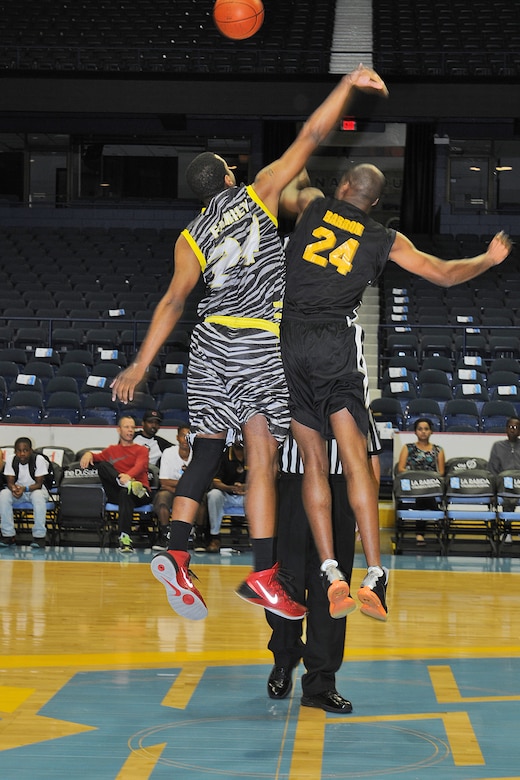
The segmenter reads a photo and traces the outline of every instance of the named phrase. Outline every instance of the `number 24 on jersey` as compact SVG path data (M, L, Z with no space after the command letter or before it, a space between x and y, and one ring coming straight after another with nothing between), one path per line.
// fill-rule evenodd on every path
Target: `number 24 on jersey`
M313 231L312 235L318 240L307 245L303 254L303 259L325 268L329 263L335 266L338 273L345 275L351 271L353 260L359 246L359 241L351 237L337 247L337 238L334 232L327 227L321 226Z

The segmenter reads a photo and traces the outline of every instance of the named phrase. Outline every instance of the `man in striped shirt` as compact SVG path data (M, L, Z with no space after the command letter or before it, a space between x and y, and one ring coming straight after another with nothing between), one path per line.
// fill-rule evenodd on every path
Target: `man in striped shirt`
M266 611L266 618L273 631L268 646L274 657L274 664L267 683L268 696L273 699L284 699L291 692L293 671L302 658L307 671L302 677L302 705L339 713L349 713L352 709L351 702L341 696L336 689L335 676L342 664L346 629L346 618L333 619L329 611L329 602L319 570L319 560L302 502L301 491L303 466L294 438L289 434L284 443L280 456L279 513L277 551L282 573L286 570L292 572L286 586L297 601L306 604L308 610L305 644L302 640L303 621L288 621ZM339 566L349 582L351 576L355 547L355 518L349 503L336 441L331 439L328 449L334 537ZM373 417L369 414L370 423L368 451L374 477L374 490L378 490L380 443Z

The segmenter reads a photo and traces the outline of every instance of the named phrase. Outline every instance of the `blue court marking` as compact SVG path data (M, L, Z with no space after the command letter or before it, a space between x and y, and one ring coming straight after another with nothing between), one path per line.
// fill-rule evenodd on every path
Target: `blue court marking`
M136 775L156 780L248 780L252 778L289 779L300 709L301 686L297 678L291 698L277 703L267 698L265 685L270 666L262 665L207 667L185 710L161 704L180 671L180 667L79 672L37 713L43 717L90 726L95 729L0 753L1 777L8 780L50 777L54 779L80 777L84 780L114 780L135 751L150 756L161 746L150 774ZM338 689L354 703L352 716L325 715L322 778L399 778L403 780L474 780L517 776L520 765L520 741L517 737L518 701L495 701L496 697L520 696L520 658L475 659L461 658L431 661L395 661L345 662L338 676ZM462 712L466 714L485 764L456 765L443 718ZM428 667L449 665L462 700L438 703Z

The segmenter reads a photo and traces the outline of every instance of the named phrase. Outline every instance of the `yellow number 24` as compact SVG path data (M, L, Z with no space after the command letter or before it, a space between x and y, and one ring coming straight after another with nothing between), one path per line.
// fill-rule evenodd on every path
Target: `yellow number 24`
M312 235L318 239L320 239L307 245L303 254L303 259L318 265L324 267L329 263L335 266L338 273L345 275L351 271L353 260L359 246L359 241L351 237L336 248L337 237L333 231L321 225L313 231Z

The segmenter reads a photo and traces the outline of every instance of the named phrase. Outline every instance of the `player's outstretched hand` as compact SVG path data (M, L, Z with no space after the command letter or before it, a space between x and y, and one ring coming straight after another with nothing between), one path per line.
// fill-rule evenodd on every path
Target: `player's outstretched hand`
M385 97L388 97L388 90L383 80L375 71L360 64L355 70L350 73L351 83L359 89L368 92L375 91Z
M133 400L134 392L135 388L144 377L144 372L138 364L132 363L131 365L115 377L111 384L112 392L112 400L119 400L125 403Z
M510 253L512 248L512 243L508 235L503 231L499 231L493 238L489 244L487 251L493 261L494 266L505 260Z

